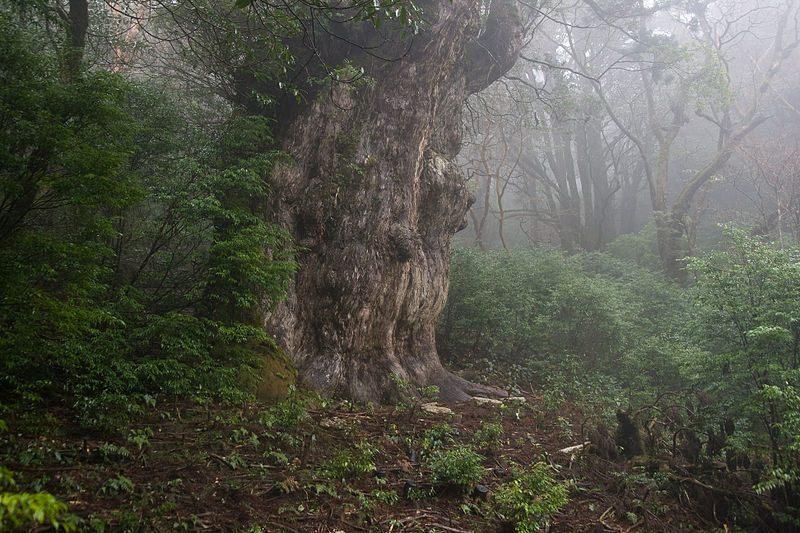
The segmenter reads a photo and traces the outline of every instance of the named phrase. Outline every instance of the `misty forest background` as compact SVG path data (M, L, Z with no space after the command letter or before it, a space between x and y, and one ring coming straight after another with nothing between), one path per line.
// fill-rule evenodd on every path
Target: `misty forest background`
M403 422L380 427L416 452L409 457L433 486L457 486L455 501L483 482L494 496L459 506L472 528L536 531L551 524L585 486L543 459L520 460L501 481L487 481L480 462L501 455L507 404L472 433L410 426L407 440L398 432L427 406L505 394L526 399L526 408L561 428L562 447L586 442L598 474L617 467L623 474L597 491L639 495L626 511L598 508L595 517L608 530L654 530L675 508L699 509L686 529L792 531L800 525L800 51L800 6L796 0L431 1L0 0L0 463L0 530L141 530L202 529L203 521L186 522L179 506L153 505L155 488L138 487L124 474L80 482L64 473L90 464L144 464L155 429L195 409L208 421L234 417L227 446L269 445L262 457L282 494L351 499L386 510L397 504L398 492L348 488L345 479L369 478L385 449L348 437L317 471L304 473L309 419L343 399L352 414L388 409ZM405 493L416 505L453 495ZM283 530L237 518L240 530ZM244 469L249 462L225 454L223 466ZM356 529L386 530L363 516ZM250 415L262 429L243 429ZM418 526L396 519L395 530ZM449 37L450 21L464 21Z

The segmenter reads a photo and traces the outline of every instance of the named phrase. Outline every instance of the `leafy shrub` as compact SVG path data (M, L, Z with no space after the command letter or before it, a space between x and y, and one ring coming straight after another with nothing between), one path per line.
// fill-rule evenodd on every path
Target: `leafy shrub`
M210 396L236 401L248 375L256 379L260 346L273 343L259 322L259 315L282 297L296 265L289 233L263 220L270 168L281 156L272 151L267 119L234 114L204 106L212 127L195 122L192 104L108 72L83 72L66 80L59 65L60 52L49 45L55 41L29 17L15 15L13 3L0 14L0 79L0 106L3 110L0 134L0 303L0 372L0 399L8 404L41 405L54 401L73 409L76 418L84 427L112 431L148 406L147 398Z
M620 235L606 246L606 252L613 256L635 264L640 267L656 272L660 272L663 266L658 250L655 223L651 220L640 232L631 234Z
M106 481L101 488L101 492L106 495L115 496L125 494L132 493L134 489L134 484L131 479L119 473L117 476Z
M561 351L582 357L589 370L596 370L618 364L626 341L625 336L628 328L621 293L612 285L602 278L593 279L576 273L572 278L566 279L554 287L549 299L543 306L543 312L538 322L548 330L545 347L552 351Z
M554 251L540 249L502 253L488 253L470 249L457 249L453 255L448 302L438 324L437 340L441 355L457 365L478 359L505 379L528 386L533 383L561 394L586 396L590 401L613 395L609 403L617 403L623 385L629 392L682 386L681 362L672 352L698 352L689 348L686 336L687 315L690 309L689 299L657 273L603 253L580 253L568 258Z
M470 488L483 479L485 470L482 464L484 458L468 446L461 445L450 449L434 451L425 462L426 467L430 470L431 480L435 485L452 486L465 490Z
M494 450L499 447L499 441L503 434L503 426L498 422L483 422L477 431L475 432L473 440L477 447L483 449Z
M497 512L515 525L515 530L519 533L534 533L547 525L551 517L561 509L568 501L568 490L566 486L552 478L552 470L546 463L537 463L517 475L516 479L500 486L494 494L494 507Z
M0 529L16 530L31 529L35 526L49 526L56 530L73 531L77 530L77 521L74 516L68 514L66 505L47 492L30 493L8 492L2 491L0 495ZM16 485L13 476L9 470L4 467L0 466L0 489L12 488Z
M261 414L259 418L262 425L269 429L276 429L282 431L289 431L294 429L301 423L309 418L308 409L308 400L300 396L294 388L291 388L289 396Z
M557 254L542 252L515 252L511 254L486 253L471 249L456 249L453 254L448 301L440 319L437 337L441 354L453 357L478 357L495 356L504 360L523 359L536 355L534 351L546 337L536 320L543 311L543 305L550 299L552 284L562 277L563 260Z
M448 423L440 423L428 428L423 434L421 446L424 453L428 453L432 451L443 447L454 442L455 430Z
M710 396L720 399L712 405L714 419L740 419L737 429L748 431L756 438L751 445L754 451L760 448L769 449L769 469L757 488L762 491L779 489L788 503L800 500L800 463L797 452L800 448L800 418L796 415L800 404L800 375L798 353L800 342L800 249L783 249L760 241L739 230L727 229L727 249L689 260L688 269L696 278L694 291L697 308L695 327L697 343L706 349L705 356L685 361L685 367L696 376L696 384ZM800 525L798 514L794 511L794 517L783 516L787 520Z
M355 450L346 449L342 449L336 452L334 456L323 463L321 470L322 475L328 479L343 480L357 478L373 472L375 468L374 460L379 450L371 444L365 441L362 441L356 444Z

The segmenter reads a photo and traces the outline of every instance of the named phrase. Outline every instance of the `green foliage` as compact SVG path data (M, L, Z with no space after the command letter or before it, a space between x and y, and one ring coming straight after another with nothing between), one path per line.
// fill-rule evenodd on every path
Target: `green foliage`
M375 83L375 79L365 75L364 67L358 68L355 67L350 59L345 59L340 66L334 69L331 73L331 78L335 81L341 83L346 83L350 84L357 89L374 87Z
M134 484L132 480L121 474L120 474L106 481L101 488L101 493L110 496L115 496L132 493L134 489Z
M421 444L422 450L426 454L450 444L454 443L455 431L453 427L446 423L439 423L425 430L422 437Z
M536 463L517 475L513 481L501 485L494 494L494 507L497 513L514 523L515 529L518 533L533 533L547 526L551 517L568 503L568 487L552 478L552 470L546 463Z
M636 264L639 267L654 271L660 271L662 264L658 251L656 230L655 223L651 220L640 232L630 234L620 235L606 246L605 251L610 255L628 262Z
M499 448L500 442L499 442L504 432L502 424L498 422L483 422L474 435L473 440L476 446L480 449L495 450Z
M35 526L49 526L56 530L73 531L77 529L77 522L74 516L68 514L66 505L50 494L45 492L32 493L22 492L6 492L5 489L12 489L16 485L13 475L7 468L0 466L0 491L0 529L18 530L29 529Z
M73 531L77 530L76 521L67 512L67 506L49 493L0 493L0 527L18 529L28 528L33 525L44 525L49 526L56 530Z
M454 253L448 302L438 324L437 339L440 353L458 363L481 358L508 380L528 386L531 382L551 392L547 397L554 400L566 396L589 403L604 402L611 408L621 401L625 389L630 396L640 391L667 390L682 383L680 354L696 353L685 337L685 314L690 310L688 298L658 274L607 254L585 253L569 257L547 250L514 251L510 254L486 253L468 249L459 249Z
M104 442L99 445L97 449L104 461L109 462L113 462L130 458L132 453L126 447L117 445L112 443Z
M782 445L777 451L778 460L772 466L765 477L756 486L756 492L770 491L780 488L791 489L800 485L800 465L797 460L800 453L800 389L797 385L799 376L795 370L791 382L787 381L780 385L765 385L755 398L764 410L774 409L778 414L771 427L776 437L780 439Z
M368 493L356 490L350 492L357 498L360 508L359 516L362 520L369 519L369 514L373 512L378 504L390 506L396 504L400 499L398 494L393 490L386 491L382 490L378 490Z
M436 485L451 486L466 490L471 488L477 483L483 479L485 472L483 465L483 457L468 446L460 445L449 449L433 451L425 462L425 466L430 470L431 480Z
M393 490L378 490L370 493L369 495L371 499L382 504L387 505L393 505L399 502L399 495Z
M354 450L348 449L341 449L336 452L334 456L326 461L322 466L320 471L322 476L328 479L335 480L344 480L358 478L371 473L375 470L374 460L379 450L373 445L366 441L360 441L356 445Z
M394 387L393 395L397 402L396 407L399 410L408 410L410 417L414 415L424 402L431 402L437 400L440 392L439 387L435 385L423 386L416 387L407 379L397 374L392 373L390 378Z
M432 487L421 487L413 486L408 489L406 496L408 500L415 501L421 501L435 496L435 489Z
M536 354L532 350L544 340L543 332L538 328L535 320L543 311L543 304L552 292L545 280L552 281L558 279L561 260L556 254L486 254L470 249L456 249L453 258L448 301L440 322L437 338L442 352L465 358L493 355L502 359L514 357L521 360Z
M260 415L259 419L262 425L269 429L275 429L281 431L288 431L295 430L297 426L309 418L308 409L309 402L307 398L301 397L296 390L292 388L288 397L277 404Z
M111 430L152 406L158 397L214 396L231 402L246 399L242 385L259 379L259 359L272 341L261 326L260 316L283 297L296 264L289 234L262 219L269 193L268 175L280 155L274 152L267 120L204 105L202 110L163 91L127 81L113 72L85 72L66 78L46 32L34 22L22 24L9 5L0 12L0 79L0 307L0 350L9 356L0 359L0 399L12 405L58 403L73 409L76 419L87 428Z
M150 443L149 439L153 436L153 431L149 428L145 428L143 429L135 430L131 430L127 440L131 444L135 445L138 450L141 451L146 448L149 447Z
M694 292L697 305L696 323L697 343L706 349L705 357L688 360L686 364L698 384L719 401L706 408L708 417L735 419L752 438L747 447L751 453L762 447L769 448L770 467L755 488L759 491L782 491L789 502L800 492L800 464L797 453L800 447L800 358L800 250L779 248L754 238L740 230L726 229L727 249L689 260L687 268L696 278ZM795 510L794 516L782 515L785 520L800 523Z
M260 446L260 441L257 435L245 428L238 428L233 430L231 434L230 439L233 443L242 444L248 444L254 447Z

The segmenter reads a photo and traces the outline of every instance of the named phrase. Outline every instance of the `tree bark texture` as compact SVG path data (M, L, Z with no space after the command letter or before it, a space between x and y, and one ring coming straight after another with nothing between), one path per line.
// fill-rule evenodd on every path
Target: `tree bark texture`
M472 200L453 160L460 148L463 104L467 96L486 87L511 67L522 44L522 26L513 0L495 0L488 15L476 0L456 0L423 4L430 25L413 39L406 54L394 61L376 62L358 51L347 52L355 66L364 66L373 86L339 85L318 92L312 101L279 117L284 148L292 158L274 171L272 218L291 231L302 248L300 269L287 299L267 318L267 325L296 364L301 380L322 393L364 401L388 402L402 394L394 374L414 387L438 385L442 401L464 400L474 393L498 392L468 382L443 369L436 352L433 327L446 299L452 235L465 226L465 216Z

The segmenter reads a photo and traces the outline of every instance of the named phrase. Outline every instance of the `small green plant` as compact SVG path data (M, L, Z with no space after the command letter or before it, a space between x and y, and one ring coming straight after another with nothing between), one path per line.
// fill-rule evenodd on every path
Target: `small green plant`
M67 513L67 506L49 493L44 492L30 493L6 492L2 491L0 495L0 530L33 530L37 526L47 525L56 530L71 531L76 531L76 520L74 516ZM0 489L13 489L16 485L13 475L7 468L0 466Z
M338 499L338 494L334 485L330 483L321 482L317 482L312 486L314 491L317 496L325 494Z
M149 447L150 443L149 439L153 436L153 431L149 428L145 428L143 429L135 430L131 430L127 440L130 443L135 445L137 449L141 452L145 448Z
M200 518L194 514L192 514L188 518L177 520L179 521L174 522L172 526L174 531L195 531L201 528L203 524Z
M494 496L494 508L497 513L513 523L517 533L534 533L548 524L552 516L568 502L568 490L565 485L555 480L552 476L552 470L546 463L536 463L518 475L514 480L499 487Z
M571 440L574 436L574 432L572 424L569 420L561 416L557 417L557 423L560 431L563 438L567 440Z
M161 517L165 516L169 513L173 512L177 507L176 502L167 500L161 503L152 509L153 515L156 516Z
M290 430L309 418L307 410L308 406L308 401L300 397L292 386L289 396L271 408L261 414L260 419L261 424L270 429L276 429L282 431Z
M435 492L433 487L410 487L407 492L407 499L413 501L417 501L424 500L433 496L434 496Z
M225 462L234 470L247 467L248 463L246 459L239 454L238 452L234 451L229 455L225 458Z
M375 471L374 459L379 450L371 444L365 441L362 441L356 444L355 450L345 449L341 449L336 452L334 456L323 464L321 470L321 474L325 477L329 479L343 480L356 478Z
M434 450L439 449L454 442L455 430L448 423L440 423L442 424L437 424L426 430L423 434L421 445L424 453L429 453Z
M414 387L409 380L397 374L392 374L391 379L396 388L397 392L403 399L415 397L424 401L433 401L437 400L440 393L439 387L435 385L424 386L420 387Z
M394 505L399 501L399 497L396 491L392 490L377 490L370 493L370 497L376 501L383 504L388 505Z
M180 489L182 488L184 484L183 479L179 478L175 478L165 482L165 487L169 489Z
M60 476L59 484L62 491L69 493L77 492L81 490L81 486L80 485L75 478L67 474L65 474Z
M131 452L126 447L117 445L109 442L104 442L98 446L97 451L105 462L115 462L131 458Z
M422 399L426 401L435 401L439 398L440 390L438 386L434 385L428 385L430 386L420 387L416 389Z
M240 444L248 444L255 447L259 446L260 442L258 436L254 433L245 428L239 428L233 430L231 434L230 439L233 443Z
M101 488L100 492L105 495L114 496L132 493L134 489L134 484L131 479L119 473L117 476L106 481Z
M503 426L498 422L484 422L476 432L475 432L473 440L476 446L480 449L490 450L494 451L499 448L500 440L503 434Z
M465 515L479 515L481 511L480 506L475 503L467 501L463 501L459 506L459 510Z
M409 409L411 406L406 403L409 398L413 397L413 389L411 383L405 378L397 374L391 374L390 378L395 388L398 401L396 407L401 410Z
M468 446L461 445L447 450L437 450L431 454L426 464L431 473L431 479L435 485L454 486L466 491L483 478L485 471L482 465L483 457Z
M378 504L393 505L397 503L400 499L397 493L392 490L386 491L382 490L378 490L368 493L358 490L351 490L350 493L357 498L362 512L368 512L373 511Z
M272 465L280 467L286 467L290 465L289 457L283 452L279 450L271 450L262 454Z

